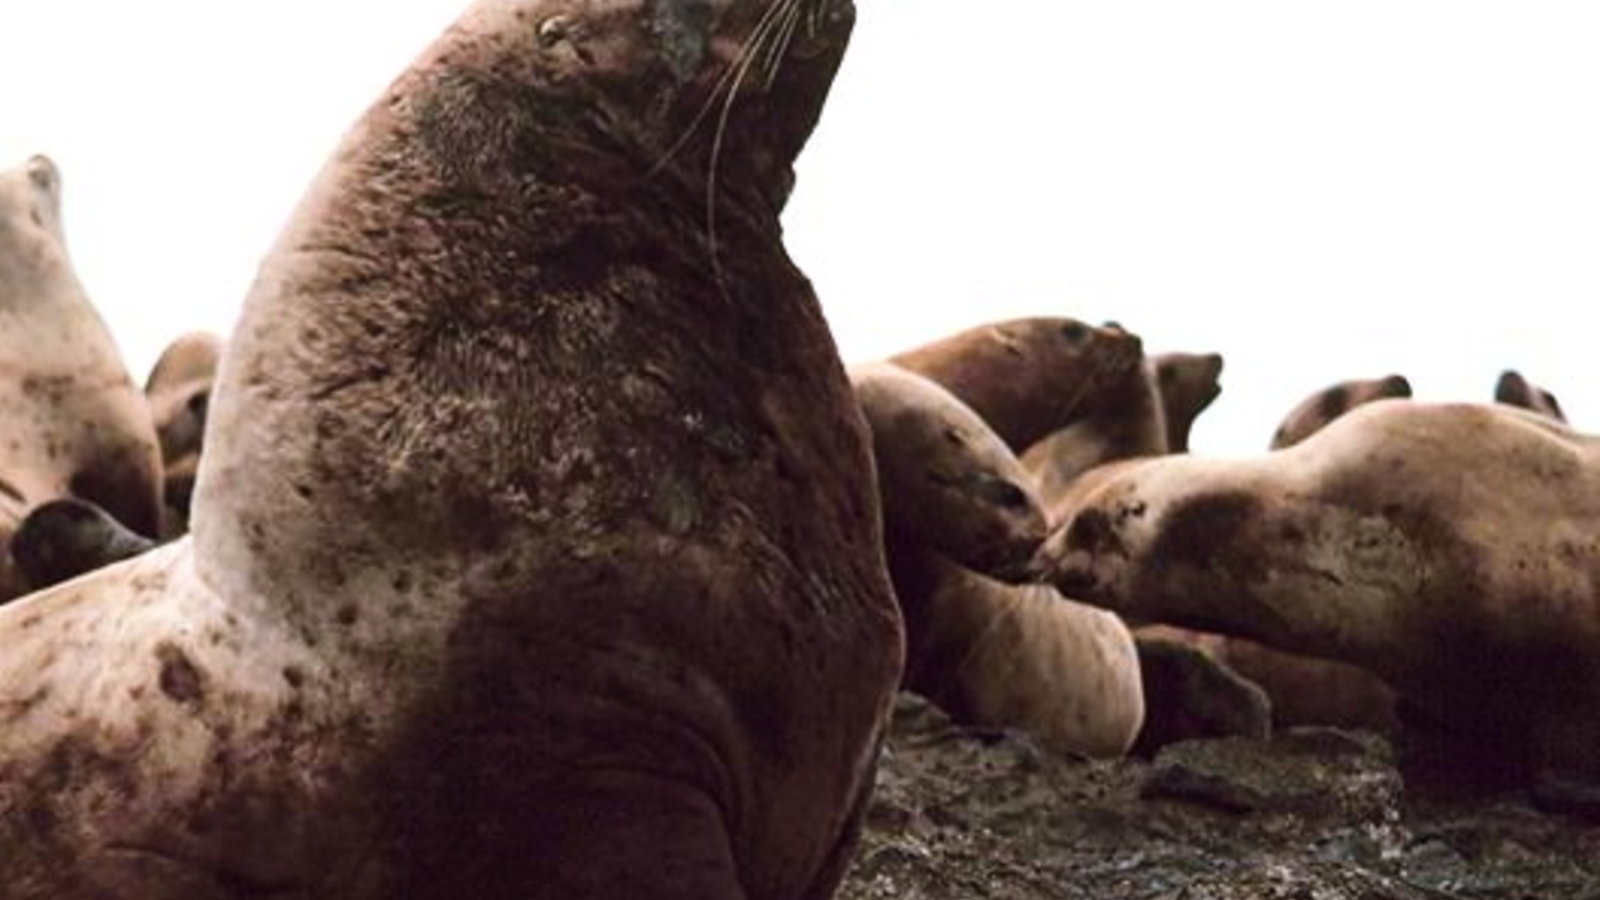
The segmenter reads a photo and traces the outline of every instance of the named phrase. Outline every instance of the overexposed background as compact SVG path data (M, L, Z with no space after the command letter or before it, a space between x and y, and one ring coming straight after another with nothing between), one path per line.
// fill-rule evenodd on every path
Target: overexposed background
M1600 286L1600 8L1591 2L1442 0L984 0L861 0L856 37L821 127L801 162L799 186L786 219L791 252L814 279L846 360L870 359L986 320L1037 313L1117 320L1144 336L1149 350L1223 351L1225 394L1197 426L1197 450L1236 453L1261 448L1284 412L1308 392L1343 378L1405 373L1427 399L1487 399L1500 369L1515 366L1558 395L1579 427L1600 427L1592 326ZM194 327L228 331L261 256L344 128L464 5L463 0L280 0L268 5L206 0L0 0L0 168L41 150L58 160L66 182L66 227L78 270L140 379L168 339Z

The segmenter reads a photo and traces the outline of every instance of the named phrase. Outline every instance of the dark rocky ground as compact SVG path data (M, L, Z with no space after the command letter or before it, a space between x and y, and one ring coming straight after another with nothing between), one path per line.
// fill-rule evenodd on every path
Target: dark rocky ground
M1088 762L1048 755L1020 736L976 733L953 726L932 707L906 694L899 704L863 846L840 898L851 900L919 900L925 898L1224 900L1438 900L1445 897L1508 900L1600 900L1600 827L1539 811L1517 793L1454 799L1424 798L1406 789L1387 744L1373 736L1329 730L1290 731L1263 742L1239 739L1189 742L1168 747L1153 761Z

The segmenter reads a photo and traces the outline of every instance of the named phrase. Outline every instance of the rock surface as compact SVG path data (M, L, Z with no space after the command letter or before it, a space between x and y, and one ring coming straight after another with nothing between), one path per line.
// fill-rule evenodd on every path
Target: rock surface
M1153 761L1088 762L1046 754L1018 735L977 733L951 725L935 708L903 694L879 777L867 835L841 898L845 900L920 900L924 898L996 898L1002 900L1437 900L1448 898L1507 900L1593 900L1600 897L1600 828L1535 810L1524 795L1508 794L1466 800L1418 797L1407 791L1386 743L1365 734L1320 729L1286 732L1266 741L1239 739L1195 741L1168 747Z

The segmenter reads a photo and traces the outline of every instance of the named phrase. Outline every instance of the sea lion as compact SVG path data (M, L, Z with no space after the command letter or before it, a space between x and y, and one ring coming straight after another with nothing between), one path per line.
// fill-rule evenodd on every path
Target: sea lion
M0 173L0 357L5 363L0 383L0 421L5 422L6 438L0 445L0 542L9 542L18 523L30 509L57 498L71 496L91 501L140 534L155 535L160 527L161 473L155 435L148 414L110 334L79 283L67 252L61 215L61 175L49 158L37 155L21 167ZM0 554L0 600L17 596L31 587L15 568L9 554Z
M164 469L165 526L162 537L169 540L186 532L195 476L197 472L210 396L222 349L222 338L209 332L192 332L175 339L163 352L147 377L144 389L160 444Z
M1567 422L1566 417L1555 395L1533 384L1515 370L1506 370L1498 378L1494 394L1494 401L1530 410L1545 415L1559 422Z
M1220 377L1224 367L1224 358L1218 353L1199 354L1174 352L1157 355L1146 361L1147 369L1152 371L1161 396L1163 417L1167 432L1167 453L1184 453L1189 451L1189 441L1193 423L1221 394Z
M263 265L224 355L210 409L189 537L0 610L0 709L1 897L238 898L827 898L852 853L901 664L901 624L886 574L868 434L810 285L785 254L779 221L796 155L818 117L854 17L845 0L485 0L475 4L370 108L323 171Z
M1207 643L1221 643L1221 637L1151 625L1134 631L1146 715L1130 753L1148 759L1166 745L1184 740L1240 736L1264 740L1271 732L1273 711L1269 697L1261 687L1219 660Z
M1009 580L1021 580L1029 574L1028 568L1048 531L1043 509L1026 487L1027 475L1013 454L983 420L937 383L888 362L854 365L849 371L853 387L871 431L888 544L932 550L959 564Z
M1362 405L1383 399L1412 397L1412 386L1403 375L1392 375L1379 379L1345 381L1316 392L1296 406L1286 417L1275 432L1270 443L1270 449L1282 449L1299 443L1339 417Z
M960 724L1023 731L1052 751L1101 758L1120 757L1134 744L1146 712L1138 655L1129 630L1115 614L1073 601L1046 584L1009 584L951 563L933 553L890 553L890 563L897 591L907 609L908 653L905 686L935 702Z
M46 503L32 510L20 524L10 543L11 556L28 583L36 589L47 587L140 554L154 548L155 542L128 529L98 506L71 497Z
M891 357L891 361L940 383L978 413L1015 453L1023 453L1036 442L1079 419L1106 384L1117 382L1140 365L1142 349L1138 338L1113 325L1096 328L1074 319L1039 317L1005 321L973 328L933 343Z
M1131 616L1248 637L1290 652L1342 660L1371 670L1401 693L1408 733L1444 733L1460 751L1493 761L1491 769L1524 778L1550 771L1595 776L1594 746L1600 732L1600 477L1600 443L1541 416L1504 406L1385 401L1354 410L1295 447L1249 459L1223 460L1176 457L1128 462L1075 498L1076 510L1048 540L1040 559L1062 591Z
M1046 508L1051 509L1074 480L1094 467L1116 460L1166 454L1168 447L1168 434L1161 391L1148 360L1106 384L1098 395L1085 401L1085 412L1080 419L1034 443L1021 457Z
M903 686L932 700L962 724L1023 730L1055 751L1114 757L1127 749L1143 716L1143 700L1130 636L1115 615L1065 600L1047 586L1017 584L1033 574L1026 568L1046 534L1044 511L1026 484L1027 475L1011 451L973 411L939 385L889 362L852 366L851 378L871 429L883 500L886 554L906 623L907 659Z

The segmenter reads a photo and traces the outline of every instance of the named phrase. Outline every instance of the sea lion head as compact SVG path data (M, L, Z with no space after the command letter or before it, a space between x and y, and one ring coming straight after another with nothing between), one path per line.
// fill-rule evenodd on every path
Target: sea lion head
M1496 402L1529 410L1563 423L1567 421L1559 402L1553 394L1531 383L1520 373L1514 370L1506 370L1498 378L1494 395Z
M154 542L128 529L102 508L90 502L68 497L43 504L31 511L20 524L10 543L10 553L14 563L33 590L38 590L139 554L154 547Z
M606 181L624 184L642 177L675 174L694 187L698 199L755 188L779 209L792 185L791 166L817 120L855 19L852 0L480 0L417 75L434 83L422 93L422 136L448 164L497 173L507 172L506 158L526 157L529 171L558 175L563 183Z
M1046 521L1039 503L1027 486L1027 475L1013 454L976 414L936 383L886 362L853 367L850 376L872 433L888 539L935 551L964 566L1007 581L1027 579L1031 558L1046 535Z
M1350 411L1368 403L1391 398L1409 398L1413 396L1412 386L1404 376L1396 374L1382 378L1366 380L1350 380L1329 387L1310 396L1291 411L1274 434L1270 447L1274 450L1283 449L1299 443Z
M36 154L23 165L0 173L0 279L17 280L26 272L38 271L43 262L63 266L65 241L61 213L61 178L59 170L50 158ZM0 290L0 297L10 292Z
M1167 431L1168 452L1188 452L1190 431L1196 418L1215 401L1222 391L1220 377L1224 368L1224 359L1220 354L1166 353L1148 359L1146 364L1158 387Z
M193 332L182 336L169 345L153 367L146 380L145 393L149 402L164 461L169 467L200 450L215 376L221 353L222 340L210 332Z
M1173 624L1195 629L1229 631L1219 625L1255 614L1250 600L1234 587L1266 576L1271 551L1259 545L1267 501L1256 494L1200 475L1190 457L1168 457L1121 461L1093 469L1074 483L1055 510L1058 524L1041 549L1034 568L1063 594L1114 611L1132 620Z

